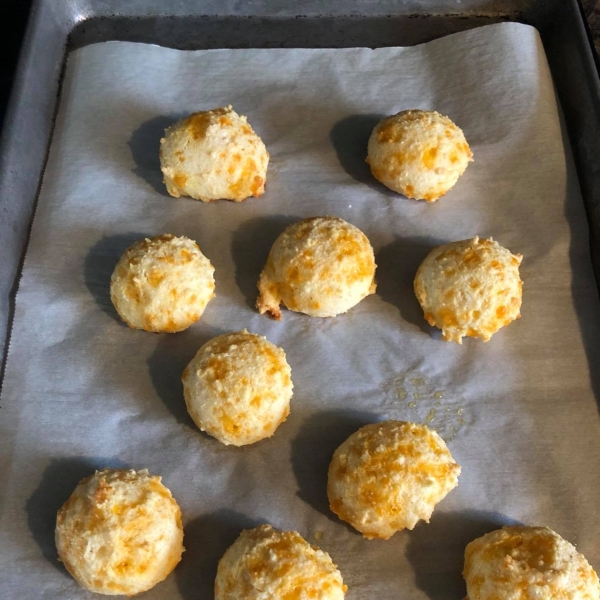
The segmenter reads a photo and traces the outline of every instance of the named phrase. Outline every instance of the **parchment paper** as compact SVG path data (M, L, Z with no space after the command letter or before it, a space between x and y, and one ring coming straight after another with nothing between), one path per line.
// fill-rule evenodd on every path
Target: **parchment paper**
M217 561L243 528L264 522L295 530L330 553L349 587L348 600L409 599L457 600L465 596L461 573L464 545L474 538L507 523L546 524L574 543L599 568L600 425L594 391L598 389L599 304L591 270L585 214L538 32L525 25L500 24L455 35L414 48L322 50L232 50L185 52L134 43L107 43L76 50L69 59L55 131L21 281L1 403L0 598L93 598L73 581L57 560L53 539L55 513L81 478L106 465L145 468L162 476L183 510L187 553L173 574L143 598L211 599ZM431 522L383 541L366 541L327 510L326 469L334 448L361 425L387 417L422 422L438 428L463 470L458 487L437 507ZM226 447L196 430L185 409L179 375L200 346L214 335L246 327L286 349L295 386L291 415L271 439L243 448ZM257 314L255 284L273 239L293 220L321 214L338 215L364 230L376 250L378 291L345 315L323 320L285 311L281 323ZM485 342L467 339L462 346L441 342L437 331L427 327L411 288L417 266L434 245L478 234L523 254L524 316ZM183 114L229 104L248 118L271 152L266 195L238 204L222 201L209 204L166 196L158 166L158 141L165 127ZM216 267L216 294L200 322L184 333L157 335L131 330L118 321L108 296L109 275L123 250L139 237L167 232L192 237ZM374 182L364 161L367 137L379 117L417 106L447 114L463 129L476 157L454 189L434 205L409 201Z

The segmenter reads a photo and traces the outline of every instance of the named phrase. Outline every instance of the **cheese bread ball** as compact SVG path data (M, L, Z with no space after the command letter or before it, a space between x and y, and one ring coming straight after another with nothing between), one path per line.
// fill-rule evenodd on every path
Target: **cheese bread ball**
M262 337L243 331L219 336L203 345L184 371L182 378L187 410L197 426L226 445L242 446L253 443L273 435L277 427L289 416L293 385L291 379L291 370L283 350Z
M281 319L280 304L284 304L288 309L318 317L331 317L346 312L368 295L375 292L376 286L374 278L376 266L373 249L368 239L359 229L339 218L326 216L309 218L289 226L274 242L258 283L259 294L257 308L261 314L267 313L275 319Z
M449 118L434 111L414 110L406 110L383 119L375 126L368 143L368 161L373 176L387 187L409 198L432 202L444 195L454 186L472 159L472 153L461 129L454 124Z
M598 576L582 554L578 553L574 546L547 527L514 526L495 531L473 541L466 547L464 573L469 600L600 600L600 587Z
M82 480L77 486L71 496L58 512L55 535L58 554L65 567L80 585L92 592L109 595L133 595L148 590L167 577L179 562L184 549L180 508L158 476L150 476L147 470L136 471L106 469Z
M188 238L167 234L138 241L125 252L117 264L111 278L111 299L118 314L130 327L153 332L179 332L189 327L201 317L208 303L215 296L214 268L208 259L204 256L195 242Z
M160 156L161 168L168 193L174 197L187 196L207 202L219 199L226 199L240 202L251 196L260 197L264 192L269 155L263 142L247 122L247 117L239 115L229 106L192 114L166 129L165 136L160 142Z
M457 485L461 468L453 459L444 442L437 433L423 425L399 421L387 421L364 426L353 434L335 451L329 469L327 491L331 510L341 519L347 522L369 539L375 538L386 539L402 529L413 529L419 520L429 521L435 506Z
M253 529L243 531L236 541L227 550L219 562L215 584L215 600L343 600L347 588L343 583L340 572L327 553L308 543L298 533L277 530L268 525L262 525Z
M522 293L522 282L518 271L523 255L512 253L492 239L484 240L474 237L473 239L459 241L439 246L433 249L418 268L414 283L414 290L428 323L441 329L443 339L461 344L463 336L476 337L488 341L494 333L520 316Z

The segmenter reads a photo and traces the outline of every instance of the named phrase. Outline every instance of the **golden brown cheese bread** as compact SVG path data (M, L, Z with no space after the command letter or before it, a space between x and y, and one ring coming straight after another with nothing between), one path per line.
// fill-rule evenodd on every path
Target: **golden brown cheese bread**
M81 481L65 504L58 511L55 536L59 557L71 575L85 588L93 592L108 595L133 595L148 590L167 577L179 562L184 549L180 508L158 476L150 476L147 471L104 469Z
M432 202L444 195L454 186L472 159L472 153L461 129L448 118L434 111L416 110L406 110L381 120L374 129L369 139L367 161L375 178L389 188L412 199L420 199Z
M369 539L376 538L387 539L402 529L413 529L420 519L428 522L435 507L457 484L461 469L452 457L444 442L437 433L423 425L399 421L387 421L364 426L348 438L335 452L329 467L327 491L331 510L341 519L347 522Z
M207 202L219 199L226 199L240 202L251 196L260 197L264 192L269 155L262 141L249 124L245 116L240 116L229 106L195 113L179 121L167 129L160 143L160 161L165 184L170 195L175 197L186 196Z
M340 573L328 554L305 541L298 533L277 530L268 525L262 525L250 530L245 530L225 553L219 562L215 584L215 600L343 600L347 588L344 584Z
M489 533L469 543L466 547L464 573L469 600L600 600L600 584L596 573L582 554L578 553L575 547L548 527L512 526Z
M471 239L459 241L439 246L433 249L420 265L414 281L414 290L428 323L441 329L443 339L461 344L463 336L476 337L488 341L495 332L519 317L522 298L522 283L519 273L522 255L512 253L492 239L484 240L475 237Z
M177 332L186 329L201 317L208 303L214 296L214 267L202 253L196 243L188 238L165 234L160 236L139 240L125 252L117 264L111 278L110 292L112 301L118 314L130 327L153 332Z
M273 245L258 283L259 294L257 308L261 314L268 313L275 319L281 319L280 304L284 304L288 309L318 317L330 317L346 312L368 295L374 293L376 287L374 278L376 266L372 247L366 236L356 227L337 217L326 216L309 218L289 226L277 239Z
M188 412L198 427L225 444L239 446L250 444L273 435L276 429L289 415L293 387L290 368L283 350L260 336L244 331L222 335L211 340L203 345L184 371L182 379Z

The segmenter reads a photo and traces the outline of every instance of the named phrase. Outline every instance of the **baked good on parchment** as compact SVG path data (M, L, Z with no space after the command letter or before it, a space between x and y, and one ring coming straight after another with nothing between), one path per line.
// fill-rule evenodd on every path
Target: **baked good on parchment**
M166 129L165 136L160 142L160 156L161 168L168 193L173 197L187 196L207 202L220 199L226 199L240 202L251 196L260 197L264 192L269 155L262 141L249 124L245 116L240 116L230 106L194 113Z
M448 118L434 111L416 110L406 110L380 120L374 129L369 139L367 161L375 178L390 189L410 198L432 202L444 195L454 186L472 159L472 153L461 129Z
M214 296L214 268L208 259L204 256L195 242L189 238L166 234L141 240L126 250L118 262L112 275L110 287L111 299L119 316L131 327L153 332L179 332L189 327L201 317L208 303Z
M457 484L461 468L454 460L441 437L434 431L423 425L399 421L386 421L366 425L353 434L335 451L329 467L327 492L331 510L341 519L347 522L369 539L376 538L387 539L402 529L413 529L420 519L428 522L435 507Z
M262 337L244 331L218 336L203 345L185 369L182 377L185 399L188 411L197 426L226 445L240 446L254 443L273 435L276 429L289 416L293 385L291 379L291 370L283 350Z
M219 562L215 584L215 600L343 600L347 588L344 584L340 573L328 554L315 546L311 545L296 532L280 531L268 525L262 525L250 530L244 530L233 544L225 553Z
M346 312L368 295L374 293L376 286L374 277L376 267L373 249L367 237L355 226L337 217L325 216L306 219L291 225L277 238L272 247L258 283L259 294L257 308L261 314L267 313L275 319L281 319L280 304L284 304L288 309L318 317L331 317Z
M548 527L518 526L508 526L478 538L467 545L465 552L464 576L469 600L571 600L600 600L600 585L597 574L584 557L575 547Z
M519 254L513 254L493 239L481 240L477 236L471 239L444 244L433 249L419 267L414 282L414 290L428 323L441 329L443 339L461 344L463 336L476 337L488 341L494 333L520 316L523 283L518 272L523 257Z
M133 595L148 590L167 577L179 562L184 549L180 507L158 476L150 476L147 470L132 470L106 469L82 480L58 512L55 535L59 557L71 575L85 588L96 593L108 595Z

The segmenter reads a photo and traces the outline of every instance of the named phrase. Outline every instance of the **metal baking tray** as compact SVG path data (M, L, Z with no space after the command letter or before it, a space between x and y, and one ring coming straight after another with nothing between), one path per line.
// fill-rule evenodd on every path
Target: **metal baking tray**
M518 21L533 25L540 31L562 108L574 155L590 227L591 253L596 279L600 281L600 143L600 79L581 8L577 0L366 0L321 1L317 0L175 0L168 2L156 0L34 0L0 140L0 237L3 247L3 259L0 263L0 352L3 374L20 271L52 133L60 92L61 76L69 51L92 43L115 40L147 42L180 49L291 47L371 47L415 45L452 33L500 21Z
M36 0L33 5L0 145L0 188L3 217L0 221L0 237L4 245L4 259L0 264L0 352L4 352L9 338L13 305L54 123L60 92L62 73L69 50L97 42L115 40L148 42L181 49L260 47L370 47L414 45L452 33L500 21L519 21L534 25L540 31L564 114L567 131L570 137L590 226L591 254L597 281L600 275L600 237L596 232L600 224L600 161L600 80L580 8L576 0L481 0L443 1L357 0L329 3L314 1L208 1L178 0L167 3L156 0L134 0L124 3L114 0Z

